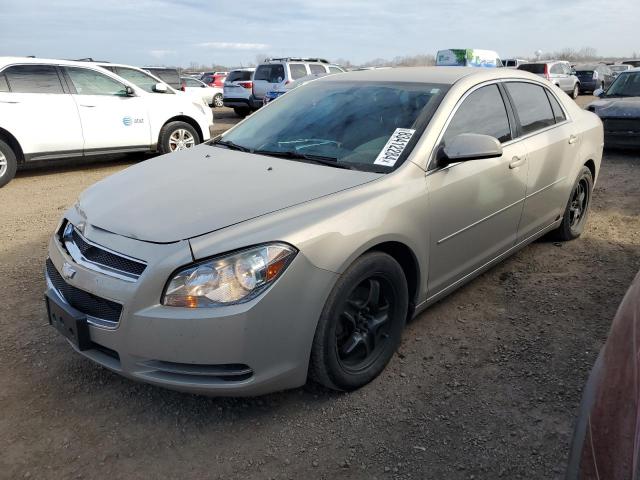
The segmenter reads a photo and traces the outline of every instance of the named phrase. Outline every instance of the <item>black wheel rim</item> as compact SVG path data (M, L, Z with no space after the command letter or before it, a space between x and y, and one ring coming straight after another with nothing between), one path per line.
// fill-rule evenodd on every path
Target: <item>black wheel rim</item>
M345 302L339 315L336 327L336 346L338 360L343 369L351 373L356 373L367 369L377 360L388 345L393 322L392 314L395 303L395 294L390 282L383 277L373 276L363 281L351 291Z
M587 210L589 198L589 186L588 181L584 178L582 178L575 187L572 194L569 212L569 217L570 227L573 228L577 227L585 217Z

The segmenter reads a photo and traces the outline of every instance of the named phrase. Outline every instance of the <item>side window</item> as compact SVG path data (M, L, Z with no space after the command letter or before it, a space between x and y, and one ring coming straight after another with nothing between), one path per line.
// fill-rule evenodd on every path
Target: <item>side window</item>
M0 92L9 92L9 89L7 81L5 75L0 75Z
M528 134L555 124L554 116L548 99L542 86L528 83L516 82L510 82L505 84L507 89L513 100L514 106L519 118L523 134Z
M562 74L563 72L562 64L555 64L551 67L550 72L552 74Z
M131 68L118 67L115 73L126 80L132 83L138 87L150 93L159 93L154 90L154 86L159 82L156 79L145 73Z
M333 66L329 66L329 71L331 74L340 73L344 73L343 70L338 67Z
M270 83L279 83L283 81L285 77L284 66L281 64L268 64L264 65L260 65L256 70L254 80L257 81L266 81Z
M66 67L66 70L76 90L77 94L82 95L104 95L121 96L125 95L125 86L119 82L99 72L89 69L74 67Z
M310 67L311 74L322 74L327 73L327 72L324 66L319 64L309 64L309 69Z
M489 135L494 137L503 143L512 139L506 108L501 94L496 84L480 88L469 95L459 107L446 130L443 139L445 143L457 135L465 133L472 133Z
M560 105L553 94L551 94L548 90L544 90L548 98L551 105L554 117L556 123L560 123L566 120L566 117Z
M188 78L184 78L186 79L183 79L187 87L195 87L197 88L201 87L201 83L198 82L194 79Z
M304 64L295 64L293 63L289 65L290 69L291 75L292 80L296 80L303 77L308 75L306 68Z
M36 93L59 94L63 93L63 89L55 67L50 65L18 65L7 68L4 72L11 91L15 93Z

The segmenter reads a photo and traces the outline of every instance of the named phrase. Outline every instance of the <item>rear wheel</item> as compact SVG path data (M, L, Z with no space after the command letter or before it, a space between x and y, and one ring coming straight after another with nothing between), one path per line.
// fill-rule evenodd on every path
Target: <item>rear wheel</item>
M223 95L221 94L216 94L213 99L213 104L214 108L220 108L224 106L223 99Z
M184 150L193 147L199 143L199 137L195 129L190 125L181 121L167 123L162 129L159 136L159 151L162 153L168 153L180 150Z
M580 87L578 83L575 84L571 97L575 100L576 99L577 99L580 93Z
M593 186L593 178L590 170L584 165L575 182L568 202L565 210L561 225L553 232L553 236L559 240L564 241L572 240L579 237L582 233L586 223L591 197Z
M381 252L372 252L361 257L340 277L328 298L318 323L312 348L309 372L311 378L328 388L347 391L359 388L370 382L381 373L399 346L408 310L408 292L406 280L402 268L391 256Z
M5 185L14 178L17 168L17 161L15 153L9 145L0 139L0 187Z
M234 110L235 114L243 118L250 114L250 109L245 107L235 107Z

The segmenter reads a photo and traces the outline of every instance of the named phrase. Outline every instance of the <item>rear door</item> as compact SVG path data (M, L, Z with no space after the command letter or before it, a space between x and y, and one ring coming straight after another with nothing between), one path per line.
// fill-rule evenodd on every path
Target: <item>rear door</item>
M95 151L126 149L145 149L151 147L150 124L145 98L136 95L127 97L124 84L115 79L93 69L78 67L65 67L64 71L70 85L74 90L72 96L76 103L80 116L85 143L85 154Z
M518 240L524 240L555 222L562 214L568 200L568 186L574 179L570 178L573 161L579 147L579 138L574 131L575 127L569 120L553 92L538 84L522 82L506 82L505 86L514 107L518 126L518 134L527 153L528 177L526 198L518 234Z
M515 243L527 184L527 173L525 153L521 143L512 140L512 127L503 97L496 83L476 89L460 104L444 133L442 141L444 145L454 136L464 133L475 133L493 136L501 142L503 149L503 157L497 158L467 161L432 170L428 173L427 180L431 226L429 242L429 296L433 296L462 280L489 261L513 247Z
M45 158L50 155L57 156L63 153L70 156L82 155L83 139L78 110L71 96L63 87L63 82L57 66L26 64L9 66L0 74L4 76L3 87L0 92L0 117L14 136L18 139L27 158L31 155L35 158Z
M275 64L265 64L258 66L254 75L253 90L254 97L258 99L262 99L266 93L274 88L278 84L285 80L285 69L283 64L279 63Z

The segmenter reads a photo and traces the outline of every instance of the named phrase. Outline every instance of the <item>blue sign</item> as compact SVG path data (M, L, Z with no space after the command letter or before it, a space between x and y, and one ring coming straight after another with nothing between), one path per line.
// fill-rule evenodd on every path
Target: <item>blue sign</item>
M132 118L128 116L124 117L123 117L122 121L125 126L130 126L132 123Z

